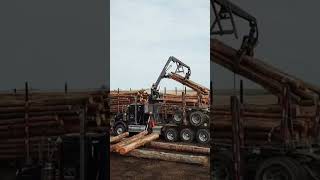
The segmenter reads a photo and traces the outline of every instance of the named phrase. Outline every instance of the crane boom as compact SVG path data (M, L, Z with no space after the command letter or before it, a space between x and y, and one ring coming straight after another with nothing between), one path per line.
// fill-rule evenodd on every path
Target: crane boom
M159 99L160 98L160 94L158 90L158 87L162 79L165 78L171 79L176 81L192 89L197 92L200 96L209 94L209 89L194 82L190 80L189 81L190 74L191 76L191 71L190 67L178 59L172 56L170 56L156 81L152 86L151 89L151 93L149 97L149 102L155 101ZM168 70L172 64L176 64L176 69L172 72L168 72ZM183 76L179 74L181 73L185 73L185 75Z
M233 15L234 15L243 19L249 22L249 25L250 29L249 34L244 36L242 42L241 46L239 50L239 55L245 54L251 56L253 56L253 51L258 42L258 31L257 22L256 18L235 4L231 2L228 0L211 0L211 6L213 10L215 15L215 19L211 25L210 30L210 34L213 35L221 35L234 34L236 38L238 38L238 34ZM232 29L227 30L223 27L222 22L227 20L231 20ZM220 6L220 9L218 10L217 6Z

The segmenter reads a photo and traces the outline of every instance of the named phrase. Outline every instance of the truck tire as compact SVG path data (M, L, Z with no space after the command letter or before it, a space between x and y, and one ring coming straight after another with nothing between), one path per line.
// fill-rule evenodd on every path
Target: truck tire
M198 143L204 144L208 144L210 140L210 133L208 129L199 129L196 134L196 139Z
M189 128L185 128L181 130L180 133L180 137L181 141L186 142L192 142L194 140L195 134L193 130Z
M173 114L172 119L172 121L177 124L181 124L183 120L183 113L181 111L177 111Z
M176 128L167 128L164 133L164 134L166 141L172 142L176 142L178 139L178 132Z
M195 126L196 127L197 127L203 124L203 120L204 120L203 116L204 116L202 112L200 111L195 111L191 113L190 112L189 120L191 125Z
M214 152L211 175L213 179L214 180L233 180L233 167L232 154L227 152L217 152L219 153Z
M276 157L265 160L261 163L256 172L255 179L256 180L270 180L274 179L281 180L299 180L308 179L307 176L306 172L302 166L296 161L293 159L289 157Z
M116 125L114 129L114 133L115 135L119 135L125 132L126 132L126 127L122 124L120 123Z

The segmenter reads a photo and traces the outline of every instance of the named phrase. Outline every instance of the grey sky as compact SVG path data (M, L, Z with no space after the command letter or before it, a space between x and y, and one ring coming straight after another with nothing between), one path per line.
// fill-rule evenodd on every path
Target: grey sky
M138 1L126 0L111 0L111 77L111 89L122 88L120 89L139 88L150 88L155 81L170 55L180 59L191 67L191 79L208 87L210 75L209 58L209 23L210 5L208 0L200 0L196 1L192 0L142 0ZM159 85L162 87L173 88L180 85L171 80L165 80Z
M319 22L320 12L318 9L320 5L320 1L313 0L309 1L291 0L278 1L274 0L264 1L244 0L238 1L234 0L232 1L249 12L257 18L260 33L259 44L256 50L256 56L277 67L289 73L313 83L320 85L319 66L319 55L320 27ZM232 74L212 63L211 66L213 69L210 76L214 76L214 85L216 89L233 87L233 83ZM239 47L240 38L235 42L232 37L222 39L235 47ZM240 32L248 32L247 25L246 23L242 23L237 19L238 28ZM251 84L246 83L246 87L256 87Z
M107 1L93 0L56 0L52 1L34 0L8 0L0 2L0 20L1 24L0 33L0 90L24 87L24 81L29 81L33 88L50 89L62 89L65 81L69 82L70 88L97 88L107 83L107 60L109 48L106 43L110 40L105 38L109 33L107 14Z

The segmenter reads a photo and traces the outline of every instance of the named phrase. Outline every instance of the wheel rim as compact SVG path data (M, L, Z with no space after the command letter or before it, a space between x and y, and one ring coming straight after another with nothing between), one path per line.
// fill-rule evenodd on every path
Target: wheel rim
M208 139L208 137L207 133L203 132L200 132L199 135L199 140L202 142L206 142Z
M116 131L118 135L123 133L124 131L125 130L121 127L119 127L119 129L118 127Z
M220 164L219 162L221 161L214 161L216 162L212 164L214 164L213 167L214 165L213 170L213 180L229 180L231 179L230 177L232 176L230 176L228 168L223 166L219 165Z
M172 131L168 131L167 134L167 139L171 141L175 140L174 139L174 133Z
M191 134L187 132L183 132L182 135L183 140L188 141L191 139Z
M201 121L201 116L198 114L196 114L191 117L191 121L195 124L199 124Z
M175 122L181 122L182 117L181 116L180 114L174 114L174 118L173 116Z
M270 167L266 169L262 175L262 180L291 180L292 178L287 170L288 169L286 169L281 166L277 165L277 166Z

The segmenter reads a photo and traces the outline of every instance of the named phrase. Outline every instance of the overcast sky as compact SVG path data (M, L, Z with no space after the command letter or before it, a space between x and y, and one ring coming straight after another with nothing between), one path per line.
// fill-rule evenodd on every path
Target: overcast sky
M32 88L46 89L63 89L65 81L69 83L69 88L78 89L97 88L107 84L109 67L107 67L109 58L108 36L109 34L107 9L108 11L107 1L95 0L56 0L52 1L34 0L11 0L0 2L0 20L1 24L0 33L0 90L5 90L24 87L24 82L27 80Z
M110 41L111 49L111 70L110 74L111 84L111 89L148 88L155 82L169 56L174 56L181 60L191 67L191 80L209 87L210 75L209 50L209 27L210 5L208 0L200 0L196 1L192 0L141 0L137 1L127 0L111 0L111 43ZM169 89L182 86L171 80L165 80L160 84L161 88L165 86Z
M239 1L233 0L233 2L256 17L258 21L259 35L259 43L256 49L256 56L264 61L273 65L282 70L314 84L320 86L319 65L320 67L319 59L320 25L319 21L320 13L318 9L320 6L320 1L312 0L308 1L294 0L287 0L279 1L273 0L265 1L243 0ZM228 71L218 65L211 63L212 70L210 75L213 79L214 88L218 89L223 88L233 88L233 75ZM249 32L248 26L247 22L237 18L236 21L237 26L241 38L236 41L232 35L226 38L220 38L230 45L231 45L239 49L242 38L241 36ZM245 81L245 86L251 88L257 88L254 84Z

